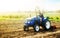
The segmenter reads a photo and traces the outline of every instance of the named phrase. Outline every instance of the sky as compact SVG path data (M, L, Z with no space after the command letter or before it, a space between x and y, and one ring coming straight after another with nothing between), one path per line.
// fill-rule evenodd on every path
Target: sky
M50 11L54 10L52 11L56 10L60 10L60 0L0 0L0 12L9 12L22 11L34 11L36 7L37 9L37 7L41 10L46 10Z

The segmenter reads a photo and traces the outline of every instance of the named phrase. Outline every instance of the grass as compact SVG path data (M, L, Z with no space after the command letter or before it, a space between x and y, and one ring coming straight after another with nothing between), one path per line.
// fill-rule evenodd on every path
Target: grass
M60 21L60 13L46 13L45 16L46 18L48 15L49 19L49 20L56 21Z
M23 20L29 17L36 16L36 14L34 13L22 13L24 14L16 15L10 15L6 16L6 15L4 16L0 16L0 21L5 20ZM47 17L48 15L49 19L49 20L58 21L60 21L60 13L45 13L44 16Z

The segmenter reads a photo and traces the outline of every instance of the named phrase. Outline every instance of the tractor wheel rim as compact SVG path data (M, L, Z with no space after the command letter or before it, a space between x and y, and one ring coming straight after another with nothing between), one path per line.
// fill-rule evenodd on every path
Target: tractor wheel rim
M46 23L46 29L49 29L50 27L50 22L48 20Z
M36 28L36 31L39 31L39 26L36 26L35 30Z

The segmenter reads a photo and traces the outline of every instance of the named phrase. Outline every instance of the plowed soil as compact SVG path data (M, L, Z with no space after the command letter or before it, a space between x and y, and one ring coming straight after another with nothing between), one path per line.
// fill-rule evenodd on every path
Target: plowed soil
M35 30L31 29L28 31L23 31L23 23L22 22L24 21L20 22L22 21L18 21L14 22L16 21L10 22L12 21L6 22L8 21L2 22L4 21L0 22L0 28L1 26L0 31L0 38L60 38L60 22L51 22L52 24L50 25L54 25L58 28L53 31L46 31L41 29L39 32L35 32L33 31ZM4 27L4 25L5 25L5 26Z

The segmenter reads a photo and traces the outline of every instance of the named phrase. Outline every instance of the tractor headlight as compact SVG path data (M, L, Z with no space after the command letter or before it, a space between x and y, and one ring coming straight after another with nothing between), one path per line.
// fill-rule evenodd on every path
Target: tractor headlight
M30 21L29 20L25 20L25 23L30 23Z
M43 18L46 19L46 18L47 17Z
M30 23L31 19L32 18L28 18L24 20L26 21L23 23Z
M30 23L30 21L27 22Z

